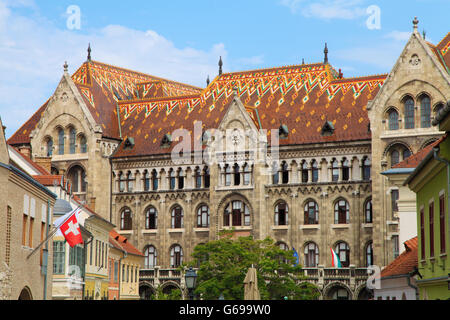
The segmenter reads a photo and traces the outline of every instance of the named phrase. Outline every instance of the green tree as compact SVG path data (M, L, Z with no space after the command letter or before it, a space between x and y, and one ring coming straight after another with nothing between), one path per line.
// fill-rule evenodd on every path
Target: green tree
M306 283L297 285L304 277L300 266L294 266L295 260L292 250L287 251L279 248L272 239L255 240L251 237L241 237L233 239L233 231L227 231L221 234L221 239L198 245L194 249L193 260L189 265L198 268L197 286L195 291L196 295L201 295L204 300L216 300L222 293L226 300L244 300L244 279L249 268L253 265L257 269L258 286L262 300L283 299L300 299L305 300L316 299L318 294L314 286Z

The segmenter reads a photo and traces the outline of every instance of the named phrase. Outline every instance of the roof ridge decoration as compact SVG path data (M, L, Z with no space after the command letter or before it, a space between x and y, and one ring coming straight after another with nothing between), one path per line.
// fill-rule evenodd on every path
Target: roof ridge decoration
M318 97L327 91L330 102L341 89L344 95L348 90L354 90L354 97L357 98L366 88L371 92L382 86L385 80L385 75L376 75L352 78L334 79L331 74L328 64L313 64L311 65L298 65L294 67L265 69L249 73L233 73L223 74L214 81L198 95L149 99L135 99L131 101L120 101L120 110L125 121L135 110L138 114L145 109L145 119L158 107L158 111L165 110L167 115L176 107L187 107L190 112L212 99L212 104L208 106L210 111L215 108L215 102L223 97L227 99L232 95L235 86L239 97L247 106L253 95L257 95L259 100L267 94L273 95L279 90L283 96L293 90L297 93L304 88L306 92L303 102L308 102L310 93L317 85L321 89ZM257 101L255 107L259 106Z

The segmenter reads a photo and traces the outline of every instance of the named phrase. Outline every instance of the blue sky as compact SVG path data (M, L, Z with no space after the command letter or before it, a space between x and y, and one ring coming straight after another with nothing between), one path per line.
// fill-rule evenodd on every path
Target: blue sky
M69 62L69 72L74 72L86 58L87 43L92 44L92 59L203 87L208 74L212 79L217 75L219 55L223 57L225 72L298 64L304 59L306 63L322 62L324 43L328 43L330 63L337 69L342 69L346 77L388 73L398 57L411 34L413 17L418 15L420 31L426 29L427 39L436 45L450 30L449 14L450 0L382 0L246 0L144 1L130 0L126 1L26 0L0 0L0 107L0 115L7 128L7 137L14 133L52 94L62 75L64 60ZM80 28L68 28L67 21L74 17L66 11L71 5L80 9ZM377 29L370 28L372 15L366 11L371 6L379 9L379 24Z

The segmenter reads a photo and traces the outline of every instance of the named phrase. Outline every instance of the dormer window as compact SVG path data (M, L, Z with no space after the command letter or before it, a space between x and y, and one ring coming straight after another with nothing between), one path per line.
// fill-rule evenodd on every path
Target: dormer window
M329 121L326 121L321 130L321 135L324 136L329 136L333 135L335 129L333 123Z
M282 139L287 139L289 134L289 131L287 125L283 124L279 127L279 137Z
M162 139L161 143L161 147L166 148L170 147L170 146L172 142L172 138L170 134L165 134Z
M134 139L134 138L129 137L125 140L124 145L124 150L131 149L133 148L135 144Z

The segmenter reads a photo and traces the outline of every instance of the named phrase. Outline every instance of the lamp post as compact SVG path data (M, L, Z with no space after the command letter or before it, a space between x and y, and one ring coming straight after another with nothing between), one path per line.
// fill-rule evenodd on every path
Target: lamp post
M191 266L187 272L186 271L185 278L186 286L189 292L189 298L190 300L194 300L194 292L193 294L194 289L196 286L197 275L195 271L194 271Z

